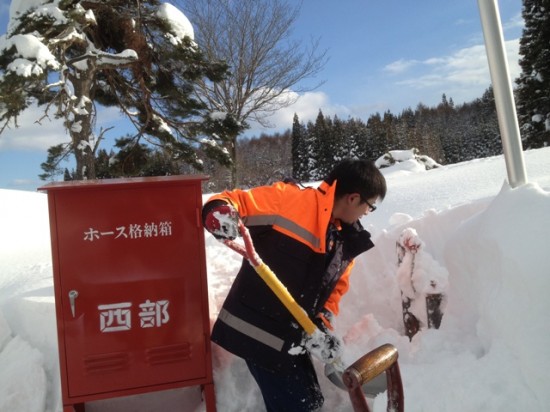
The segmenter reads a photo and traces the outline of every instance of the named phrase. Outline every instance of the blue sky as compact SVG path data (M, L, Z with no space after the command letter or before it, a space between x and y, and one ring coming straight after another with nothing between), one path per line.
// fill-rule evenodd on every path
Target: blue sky
M281 110L270 119L274 129L252 128L247 135L257 135L262 131L267 133L290 128L294 112L303 121L313 120L320 109L327 115L337 115L344 119L351 117L367 120L371 114L388 110L395 114L408 107L414 108L421 102L431 107L440 102L443 92L457 104L479 98L490 83L477 0L420 0L416 1L396 0L373 1L369 0L304 0L293 33L294 38L309 42L310 38L320 39L320 47L328 50L329 61L317 78L307 80L302 84L306 86L325 81L320 87L302 95L294 106ZM19 120L19 128L5 131L0 137L0 189L34 190L45 183L36 177L41 173L40 164L46 160L48 147L66 141L68 137L59 123L43 120L40 125L34 123L40 118L41 112L26 112ZM521 0L498 0L511 77L515 78L519 74L518 47L522 29ZM108 136L112 139L125 134L117 110L110 110L102 113L98 123L104 127L116 126ZM0 33L5 33L9 14L9 1L0 0Z

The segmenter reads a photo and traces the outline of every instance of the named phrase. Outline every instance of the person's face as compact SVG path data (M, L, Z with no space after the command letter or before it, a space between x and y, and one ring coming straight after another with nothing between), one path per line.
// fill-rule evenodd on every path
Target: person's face
M351 193L353 194L348 194L337 200L336 200L333 211L333 217L339 219L345 223L352 224L375 209L376 209L375 204L377 198L371 198L364 201L358 193Z

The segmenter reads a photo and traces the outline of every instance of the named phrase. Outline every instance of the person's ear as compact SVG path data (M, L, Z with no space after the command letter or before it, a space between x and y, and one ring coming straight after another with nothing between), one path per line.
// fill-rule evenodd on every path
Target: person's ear
M361 196L357 193L352 193L348 195L348 199L350 203L355 203L359 204L361 201Z

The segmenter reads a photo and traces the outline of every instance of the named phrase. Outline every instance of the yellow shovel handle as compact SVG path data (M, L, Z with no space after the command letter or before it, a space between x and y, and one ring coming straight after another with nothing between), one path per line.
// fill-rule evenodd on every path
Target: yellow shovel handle
M317 327L311 320L307 314L299 304L294 299L287 289L270 268L265 263L261 262L259 265L254 267L255 270L268 286L275 294L283 304L291 313L304 330L310 335L314 333Z

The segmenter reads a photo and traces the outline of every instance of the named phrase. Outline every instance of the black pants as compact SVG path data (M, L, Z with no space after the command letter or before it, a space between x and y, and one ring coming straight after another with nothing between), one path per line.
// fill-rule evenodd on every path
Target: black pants
M323 404L324 400L320 388L315 370L310 357L306 355L301 355L296 357L296 366L292 373L273 372L247 361L247 365L250 371L257 383L260 389L268 412L310 412L318 410Z

